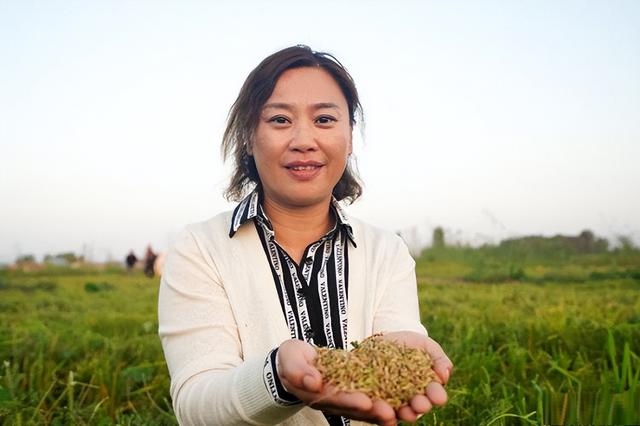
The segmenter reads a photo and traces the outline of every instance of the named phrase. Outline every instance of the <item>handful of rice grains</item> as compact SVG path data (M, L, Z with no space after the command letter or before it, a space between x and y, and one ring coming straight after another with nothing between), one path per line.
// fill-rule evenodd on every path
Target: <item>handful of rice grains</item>
M316 366L322 375L325 382L334 386L339 391L357 391L365 393L370 397L384 400L396 409L403 405L408 404L415 395L425 393L428 384L433 381L438 381L436 374L432 369L433 363L428 353L423 350L410 348L395 342L383 340L380 335L374 335L367 338L360 343L353 342L354 349L350 351L340 349L316 348L317 353Z

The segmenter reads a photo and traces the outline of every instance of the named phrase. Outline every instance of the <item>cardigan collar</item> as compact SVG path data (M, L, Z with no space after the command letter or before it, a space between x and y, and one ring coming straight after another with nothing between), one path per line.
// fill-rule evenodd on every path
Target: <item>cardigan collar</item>
M262 206L262 199L259 189L254 189L251 193L244 198L235 208L232 215L229 236L231 239L242 225L252 219L254 219L268 230L273 238L274 233L273 227ZM344 210L335 197L332 196L330 207L336 218L336 223L334 227L325 237L332 236L337 229L343 229L353 245L356 247L352 226Z

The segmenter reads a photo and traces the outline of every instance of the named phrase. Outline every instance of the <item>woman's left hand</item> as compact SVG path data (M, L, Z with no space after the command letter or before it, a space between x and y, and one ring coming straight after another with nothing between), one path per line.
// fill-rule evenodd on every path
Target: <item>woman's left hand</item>
M435 406L439 406L444 405L447 401L447 394L444 386L448 381L453 368L453 364L441 347L436 341L431 338L415 332L407 331L400 331L383 334L382 338L386 340L398 342L412 348L424 349L431 357L434 363L433 368L441 383L433 382L428 385L426 393L417 395L411 400L410 404L400 407L397 411L397 415L398 419L411 422L415 421L419 416L429 411Z

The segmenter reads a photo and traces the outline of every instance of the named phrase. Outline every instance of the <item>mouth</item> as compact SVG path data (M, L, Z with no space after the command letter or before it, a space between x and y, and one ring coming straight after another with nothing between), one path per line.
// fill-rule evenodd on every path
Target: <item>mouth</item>
M306 165L302 166L298 165L299 166L284 166L288 169L296 171L309 171L318 169L319 168L323 166L321 165Z
M315 178L320 172L320 171L324 166L324 164L316 162L293 162L285 165L286 170L287 169L289 176L296 180L301 181L309 181Z

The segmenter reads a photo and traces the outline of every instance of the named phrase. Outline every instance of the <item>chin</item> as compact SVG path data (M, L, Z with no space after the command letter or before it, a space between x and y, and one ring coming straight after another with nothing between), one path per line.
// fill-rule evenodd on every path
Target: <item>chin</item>
M281 198L288 204L292 206L299 207L306 207L319 204L324 202L331 197L331 193L316 193L309 191L301 191L294 193L290 193L286 195Z

